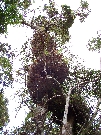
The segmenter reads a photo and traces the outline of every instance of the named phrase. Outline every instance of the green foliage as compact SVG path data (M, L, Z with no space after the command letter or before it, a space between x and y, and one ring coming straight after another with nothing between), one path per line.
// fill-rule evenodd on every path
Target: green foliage
M17 128L12 132L16 135L21 134L21 133L27 135L27 134L31 134L35 133L35 132L37 129L37 122L36 124L35 120L33 116L33 112L29 112L26 118L25 117L25 122L22 126L21 128ZM52 134L56 135L60 133L60 127L57 125L52 123L52 119L51 121L52 117L51 119L52 113L51 112L47 112L46 119L46 121L44 123L44 133L48 135L49 134L50 135L54 135Z
M0 32L1 34L7 32L7 25L10 24L14 24L12 25L17 24L19 24L22 20L22 16L19 11L21 9L25 10L26 9L30 6L31 2L32 1L26 0L24 0L20 2L21 1L15 0L1 0L0 3Z
M101 38L99 34L96 38L91 38L93 39L88 41L88 45L87 46L90 51L96 51L100 52L101 46Z
M74 22L73 20L75 19L75 15L74 17L73 12L70 8L70 6L64 5L60 6L62 7L62 13L64 17L63 21L64 23L63 22L64 28L65 29L67 29L71 27ZM64 20L65 19L67 20Z
M55 3L54 2L50 0L49 3L50 5L49 6L45 4L44 7L43 11L44 10L46 10L46 12L50 19L51 18L57 15L58 15L58 11L55 7Z
M4 88L4 86L10 86L8 85L12 84L13 79L12 76L12 66L10 61L12 56L10 53L11 48L8 44L4 44L0 43L0 53L1 51L0 58L0 70L1 68L0 77L0 84L2 84Z
M81 0L81 4L77 11L75 12L76 14L75 15L80 17L80 21L81 23L85 21L85 20L88 16L91 11L91 9L89 9L89 5L87 1L85 1Z
M46 30L44 31L48 31L51 32L55 34L55 39L57 43L57 44L62 45L66 43L68 40L69 42L70 37L69 33L69 29L72 25L73 24L76 17L76 16L80 16L80 21L83 22L87 16L88 16L90 11L88 7L88 3L84 1L81 1L81 7L76 11L71 10L70 6L66 5L61 5L61 12L60 14L58 10L55 6L55 2L51 0L50 0L48 6L46 3L44 6L43 11L46 12L47 15L45 16L39 15L39 16L35 18L36 17L32 17L34 18L34 22L33 24L37 26L43 27Z
M82 9L87 9L89 4L87 3L89 2L81 0L81 3Z
M101 71L98 70L98 71L90 69L85 69L85 67L80 68L74 67L74 68L73 72L70 72L70 76L72 76L72 78L71 82L76 83L78 83L78 81L83 84L78 85L80 86L80 90L78 90L82 93L83 91L87 93L88 95L93 96L97 98L99 98L101 95Z
M7 103L8 103L7 98L6 100L1 92L0 95L0 129L1 131L3 127L6 123L7 124L8 121L9 123L9 118L8 114Z
M31 0L22 0L17 3L20 9L21 8L23 10L27 9L31 4ZM34 1L33 0L33 2L34 2Z
M50 0L49 5L44 5L44 7L43 11L45 11L47 15L47 17L39 15L37 18L36 17L34 22L37 24L35 25L42 26L46 29L44 30L52 32L55 34L56 42L60 43L61 45L65 43L67 40L68 42L70 37L69 34L69 30L68 30L72 25L74 22L75 17L73 12L70 8L70 7L66 5L62 5L61 8L62 6L61 14L59 14L58 9L55 8L55 3L51 1Z
M0 33L4 33L7 32L7 25L10 24L18 24L19 20L21 20L21 17L18 12L17 5L17 1L12 1L12 2L8 0L4 0L6 1L1 1L0 8Z
M8 59L4 57L0 57L0 65L2 68L3 73L1 73L0 78L3 74L4 76L4 80L5 80L3 84L3 86L7 86L8 85L8 81L12 79L12 77L11 70L12 72L12 67ZM7 81L7 82L6 83L6 81Z

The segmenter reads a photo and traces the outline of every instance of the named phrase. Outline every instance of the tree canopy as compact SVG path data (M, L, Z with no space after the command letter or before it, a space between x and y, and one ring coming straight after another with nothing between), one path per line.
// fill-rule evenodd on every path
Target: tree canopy
M25 87L21 94L22 102L21 104L26 104L29 108L29 112L22 127L14 130L13 133L18 135L29 134L59 134L66 135L71 134L79 135L77 134L87 135L101 135L100 126L100 118L96 119L97 114L99 110L99 106L101 102L101 71L95 71L90 69L86 70L84 66L78 64L76 65L72 65L72 61L68 60L73 58L73 54L69 58L64 56L62 52L64 44L68 42L70 38L69 29L73 24L76 17L79 16L82 23L90 12L89 7L87 2L81 1L80 9L79 7L75 12L67 5L61 5L61 13L55 6L55 2L50 0L49 0L49 4L45 4L43 8L44 15L32 16L31 22L27 22L21 13L21 11L26 10L32 2L26 0L22 2L18 1L12 1L6 0L1 2L1 12L0 21L1 19L0 32L1 34L7 32L7 24L22 24L33 29L33 38L30 44L30 51L28 51L28 47L27 42L22 48L20 54L24 54L23 58L26 62L23 68L24 74L18 74L18 76L25 75L25 82L28 88ZM10 46L7 43L6 45L1 43L1 48L0 65L2 70L1 77L1 82L4 86L8 86L12 81L12 67L10 61L12 54L9 50L11 50ZM90 96L95 96L98 100L98 102L95 113L92 109L87 103ZM3 100L3 94L0 102L5 106L3 111L1 105L0 109L2 110L1 115L7 112L6 104L6 100ZM7 118L3 116L3 124L1 127L8 121L8 117L6 113ZM97 43L97 50L100 43L96 39ZM27 64L28 61L31 61L31 63ZM30 53L26 56L26 55L27 53ZM27 80L26 78L27 73Z

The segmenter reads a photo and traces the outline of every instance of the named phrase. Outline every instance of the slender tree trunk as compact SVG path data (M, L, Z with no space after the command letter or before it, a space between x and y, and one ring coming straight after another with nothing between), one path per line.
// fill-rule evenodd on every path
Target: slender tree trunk
M63 118L63 122L62 133L60 134L65 135L72 135L73 133L72 132L72 128L70 123L68 122L67 121L68 110L69 106L70 97L72 89L71 86L68 92L68 95L66 97L66 102L64 114Z

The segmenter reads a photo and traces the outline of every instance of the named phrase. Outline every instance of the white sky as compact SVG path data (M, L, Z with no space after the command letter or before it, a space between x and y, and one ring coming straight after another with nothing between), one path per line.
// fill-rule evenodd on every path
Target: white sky
M99 54L95 52L89 52L87 48L86 47L87 44L89 39L90 39L97 36L97 31L101 29L101 19L100 15L101 11L101 0L87 0L91 9L91 12L87 19L82 23L81 24L78 18L76 19L73 25L70 29L70 31L71 39L69 44L72 45L71 51L72 53L77 55L81 58L85 60L85 66L89 68L100 69L100 54ZM33 32L28 26L28 28L24 27L15 27L9 26L8 29L8 35L6 39L2 36L0 38L1 41L6 42L7 42L12 45L13 48L19 48L20 50L21 45L26 41L26 37L29 38L32 36ZM19 122L20 124L23 119L24 121L24 113L23 108L18 114L16 120L15 117L14 109L15 107L15 101L10 101L9 110L9 114L13 114L9 116L11 121L9 124L9 126L19 126ZM60 0L55 0L58 7L59 6L62 4L66 4L70 6L71 8L71 9L75 10L79 7L80 3L80 0L76 0L74 3L74 0L66 0L58 1ZM9 97L13 92L19 88L17 86L21 87L20 86L20 85L15 83L15 87L13 90L9 88L6 92L6 95L9 99ZM30 8L34 8L38 6L35 5L42 5L43 3L39 0L38 1L36 0L36 4ZM15 67L18 67L19 65L19 61L16 59L14 62ZM47 0L43 0L45 1ZM11 113L12 112L14 113Z

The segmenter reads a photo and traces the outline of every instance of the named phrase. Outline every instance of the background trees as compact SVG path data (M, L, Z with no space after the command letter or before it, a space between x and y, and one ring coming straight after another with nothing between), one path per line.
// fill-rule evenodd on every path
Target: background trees
M13 56L14 58L14 53L13 53L10 45L7 44L9 43L4 43L0 42L0 87L1 85L0 90L0 130L4 129L3 128L3 126L7 125L7 124L9 121L9 117L7 105L8 105L8 100L9 99L5 98L4 94L4 90L5 88L10 86L10 84L11 86L13 81L12 70L13 72L12 67L13 65L12 60ZM1 0L0 3L0 33L1 35L7 33L7 28L8 24L13 25L11 24L16 25L21 22L22 18L22 16L19 12L20 9L25 9L30 5L30 1L26 1L26 0L22 2L21 1L17 1ZM23 3L24 2L26 3Z

